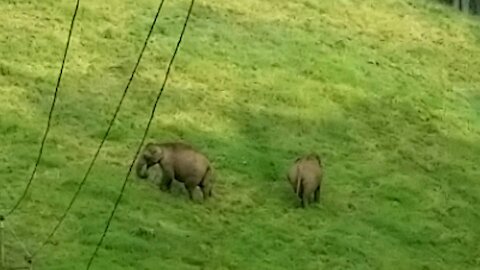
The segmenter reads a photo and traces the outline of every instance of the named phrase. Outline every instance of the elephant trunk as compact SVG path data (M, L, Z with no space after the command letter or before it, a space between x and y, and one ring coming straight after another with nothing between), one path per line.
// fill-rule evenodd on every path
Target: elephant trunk
M137 176L143 179L147 178L148 176L148 169L147 162L144 156L142 155L141 155L138 160L136 166L136 170Z

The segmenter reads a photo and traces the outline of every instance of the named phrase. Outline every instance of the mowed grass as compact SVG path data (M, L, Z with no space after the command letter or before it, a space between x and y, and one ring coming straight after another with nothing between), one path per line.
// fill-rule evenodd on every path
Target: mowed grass
M93 269L480 269L480 174L478 162L480 158L480 22L432 1L374 0L317 1L198 0L149 135L149 140L185 140L195 145L209 156L218 172L214 198L205 203L191 203L181 185L176 185L171 193L160 192L153 182L139 180L133 174ZM6 221L32 252L37 249L60 217L83 176L125 86L159 3L153 0L102 1L82 0L66 65L51 130L37 175L21 208ZM75 1L42 1L12 0L0 2L0 210L7 211L22 192L32 168L46 121ZM35 269L84 269L101 234L144 129L155 95L161 84L167 64L178 37L190 1L167 0L122 110L86 185L53 241L35 259ZM320 204L302 210L285 178L289 164L299 155L314 150L324 157L325 175ZM7 233L7 259L10 265L23 264L21 246Z

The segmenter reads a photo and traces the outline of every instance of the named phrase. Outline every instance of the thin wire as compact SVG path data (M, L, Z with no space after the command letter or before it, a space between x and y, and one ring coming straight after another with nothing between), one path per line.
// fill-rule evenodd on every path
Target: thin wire
M119 196L117 198L111 213L108 219L103 233L91 257L90 258L86 269L89 270L96 255L109 229L111 222L119 204L125 190L128 179L131 173L132 169L144 143L150 127L152 121L154 117L157 105L165 87L170 71L184 34L186 29L189 18L192 11L195 0L191 0L191 3L187 14L185 20L179 39L177 43L171 59L168 65L162 85L158 93L150 115L149 120L146 127L141 141L137 149L134 157L132 161L123 183Z
M46 140L48 134L51 126L51 121L56 102L59 87L61 80L70 42L76 17L80 4L80 0L77 0L74 12L72 18L71 22L66 45L61 66L54 93L52 102L48 117L47 125L42 139L41 144L38 155L35 165L28 182L21 197L18 200L14 206L6 215L7 216L11 215L19 206L25 197L30 187L36 172L42 156L44 147Z
M37 250L33 254L33 258L43 249L53 236L59 228L72 207L85 183L104 144L116 119L125 98L131 83L132 82L142 58L144 52L147 46L149 40L152 33L158 17L163 6L164 0L161 0L157 10L157 12L151 25L143 46L128 82L125 88L122 96L117 106L113 116L98 148L93 158L90 163L88 168L85 174L74 195L66 209L64 213L61 217L56 225L47 238Z

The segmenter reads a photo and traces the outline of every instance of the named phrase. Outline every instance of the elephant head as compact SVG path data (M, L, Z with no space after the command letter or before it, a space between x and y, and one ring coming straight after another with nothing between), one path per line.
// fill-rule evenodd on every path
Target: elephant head
M301 160L316 160L320 166L321 164L322 166L322 160L319 154L313 151L303 156L298 156L294 162L299 162Z
M140 154L138 158L136 166L136 170L137 176L144 179L148 177L148 169L161 161L164 155L163 154L163 150L161 146L153 143L148 143L144 148Z

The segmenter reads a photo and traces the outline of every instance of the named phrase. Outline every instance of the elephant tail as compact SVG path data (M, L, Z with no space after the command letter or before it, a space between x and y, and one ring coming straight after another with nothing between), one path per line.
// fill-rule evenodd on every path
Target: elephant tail
M296 191L297 196L301 197L300 196L301 192L302 194L301 188L302 190L302 179L300 175L300 171L299 166L297 166L296 171L296 179L297 177L296 182L297 184Z
M208 195L211 196L212 192L213 178L213 168L210 166L208 166L206 171L199 185L205 188Z

